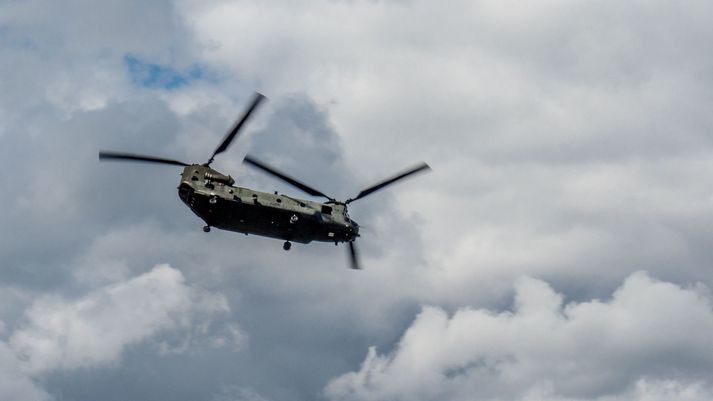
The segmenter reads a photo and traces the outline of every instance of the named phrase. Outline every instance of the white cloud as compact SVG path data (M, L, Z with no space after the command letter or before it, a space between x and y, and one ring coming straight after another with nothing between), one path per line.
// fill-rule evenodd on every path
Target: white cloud
M638 381L633 389L629 393L617 399L623 401L628 400L653 401L703 401L713 399L713 389L711 389L710 384L706 385L699 382L687 383L671 380L649 381L643 379ZM616 399L612 398L612 401L616 401Z
M8 347L6 343L0 340L0 399L4 400L21 401L44 401L50 399L49 395L38 385L33 380L29 375L22 371L20 362L12 350Z
M707 372L713 371L713 347L709 338L713 330L713 314L710 292L700 284L686 288L653 279L641 271L630 276L608 301L573 302L563 305L563 299L545 282L530 278L520 279L516 285L515 304L513 312L494 312L482 309L462 308L449 317L446 311L437 307L425 307L402 337L392 354L380 355L371 347L359 371L348 373L333 380L326 388L326 393L332 400L534 400L545 399L612 400L616 399L647 400L669 399L702 401L712 394L713 379Z
M0 128L1 152L10 165L23 165L22 172L4 174L13 189L2 197L11 212L0 215L0 254L5 255L0 309L8 337L33 334L20 345L48 345L49 350L25 349L26 361L10 364L45 374L68 398L98 399L120 379L114 378L91 390L77 390L77 376L112 374L104 369L84 369L71 375L50 370L117 363L126 348L149 340L165 358L141 355L145 363L120 381L142 378L157 365L181 358L182 372L160 378L153 387L174 392L165 398L204 398L222 384L235 382L275 399L311 399L327 378L357 367L364 343L388 345L399 335L419 303L451 311L461 305L492 307L509 295L514 277L536 275L576 300L610 293L626 275L644 267L656 276L677 283L700 280L713 287L710 271L713 205L710 146L710 2L624 1L577 2L554 0L536 3L492 0L440 2L424 1L258 1L248 0L106 1L102 2L30 0L0 4ZM239 167L241 151L270 150L301 178L321 188L356 189L421 158L433 165L434 171L392 191L399 203L385 193L353 206L352 216L366 227L360 240L366 270L357 274L344 271L344 249L313 244L282 253L278 242L222 232L201 233L201 222L175 199L175 171L145 166L96 165L96 150L103 147L169 156L187 160L205 160L255 88L272 98L249 127L254 131L265 117L274 137L245 135L216 164L252 188L272 188L274 182ZM194 317L189 328L173 318L161 318L108 340L94 360L64 340L112 330L111 322L81 310L82 301L108 313L124 314L127 310L102 303L111 288L131 282L137 271L160 261L180 265L188 283L219 289L246 318L240 322L253 333L250 357L233 358L231 353L190 351L209 347L240 348L245 340L242 329L217 312L199 319L178 300L162 307ZM632 380L630 364L616 361L605 368L630 379L614 399L707 398L709 383L697 379L709 366L704 363L674 378ZM217 78L161 93L132 86L122 59L127 52L181 71L197 62ZM290 114L269 113L288 92L316 101L321 115L300 128L305 137L290 137ZM98 288L80 299L40 297L18 329L15 320L32 301L11 293L70 292L79 288ZM566 399L563 381L534 381L521 399ZM323 149L306 146L324 124L327 119L345 153L325 153L335 142L325 140ZM185 393L179 385L202 362L208 378ZM547 311L558 299L533 286L539 305ZM65 328L37 320L51 312L69 322ZM662 358L678 367L679 353ZM137 383L138 398L152 396ZM313 366L294 371L306 360Z
M25 312L24 321L18 329L13 332L8 342L23 362L25 370L34 374L56 369L65 369L109 365L117 362L127 347L145 340L165 330L178 329L189 330L198 321L229 311L226 299L221 295L209 294L187 284L181 272L166 265L159 265L148 272L125 281L100 288L79 299L68 300L55 296L45 296L39 299ZM228 333L230 338L240 337L232 326Z
M701 280L713 286L703 261L709 259L708 248L688 239L699 236L692 221L706 221L713 208L710 191L700 183L711 178L709 142L711 97L707 94L710 44L706 22L699 16L710 14L707 3L696 0L685 6L664 1L575 3L558 0L541 2L455 1L446 6L426 1L263 2L182 0L176 8L202 46L199 55L208 63L256 81L273 97L294 91L307 93L329 112L330 120L344 142L346 163L363 183L421 158L433 165L433 173L394 190L401 211L415 213L424 220L418 231L425 236L424 252L433 264L414 277L434 289L434 302L473 301L459 286L483 286L496 300L503 292L489 290L522 274L592 278L592 285L609 290L631 272L644 268L670 280ZM675 274L666 271L671 262L683 265ZM395 268L413 275L414 269L399 263ZM443 271L457 280L443 280Z
M4 322L0 320L0 336L8 338L0 340L0 399L18 401L41 401L53 399L36 379L54 371L114 365L120 361L123 352L129 347L157 337L156 350L159 354L192 352L204 348L220 348L231 352L239 350L247 339L237 323L228 320L230 309L223 294L212 294L188 284L181 272L167 265L157 265L151 271L98 288L77 299L68 299L59 296L45 295L30 303L14 330L9 330Z

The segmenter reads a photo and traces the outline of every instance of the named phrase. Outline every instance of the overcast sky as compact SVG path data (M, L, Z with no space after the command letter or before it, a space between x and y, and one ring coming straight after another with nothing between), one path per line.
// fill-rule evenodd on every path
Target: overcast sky
M421 0L248 1L236 0L86 1L0 0L0 309L0 399L19 401L73 400L338 401L449 400L504 401L710 401L713 397L713 32L713 4L707 1L455 0L447 3ZM347 270L346 246L297 244L286 253L280 241L214 230L203 234L203 223L179 201L176 191L180 170L171 166L97 162L99 148L145 153L192 162L205 162L256 90L270 98L231 147L212 166L233 176L239 185L297 196L305 195L241 164L248 151L340 200L416 162L427 161L434 170L350 205L350 215L361 224L362 271Z

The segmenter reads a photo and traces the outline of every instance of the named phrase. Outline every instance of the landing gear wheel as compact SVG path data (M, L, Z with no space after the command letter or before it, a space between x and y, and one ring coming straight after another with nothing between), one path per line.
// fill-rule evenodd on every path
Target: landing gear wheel
M285 251L289 251L291 248L292 244L288 241L287 241L283 244L283 248Z
M203 231L207 233L211 231L211 227L207 225L203 227Z

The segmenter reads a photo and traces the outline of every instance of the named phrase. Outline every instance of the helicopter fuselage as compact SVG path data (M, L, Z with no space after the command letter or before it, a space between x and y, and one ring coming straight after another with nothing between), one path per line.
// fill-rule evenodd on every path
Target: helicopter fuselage
M205 165L193 164L184 168L178 188L179 197L197 216L204 220L207 226L234 232L257 235L301 243L307 243L315 241L339 243L352 241L359 236L359 225L348 217L346 208L343 204L332 202L323 203L290 197L282 194L261 192L233 185L233 179Z

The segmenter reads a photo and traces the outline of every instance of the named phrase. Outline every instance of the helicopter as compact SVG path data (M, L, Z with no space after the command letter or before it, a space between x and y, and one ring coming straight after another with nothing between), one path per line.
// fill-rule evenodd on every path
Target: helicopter
M355 242L359 235L359 224L350 218L347 209L348 205L411 175L431 169L426 163L422 163L362 190L356 196L345 201L339 201L262 162L251 155L246 155L243 162L289 184L311 196L327 198L325 202L300 199L283 194L263 192L237 186L232 176L224 174L210 167L216 156L226 151L248 120L265 98L261 93L255 93L247 109L233 125L207 162L200 164L192 164L172 159L140 154L100 150L99 155L100 162L108 160L142 162L180 166L183 170L178 188L179 199L206 223L202 230L209 233L212 227L224 230L284 240L283 249L289 251L293 242L306 244L315 241L321 242L348 243L350 268L361 269Z

